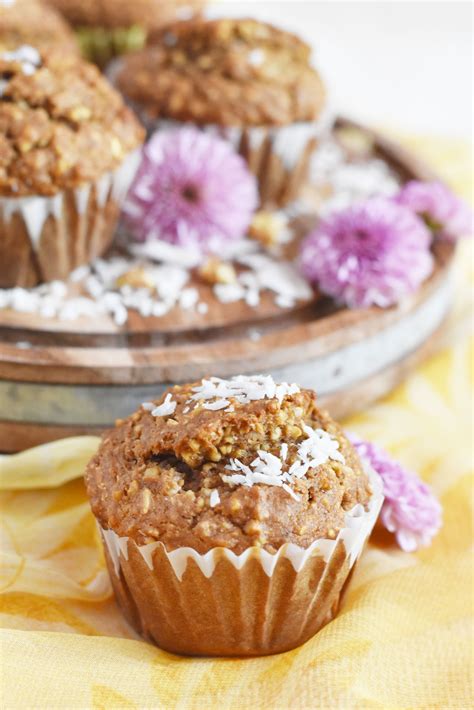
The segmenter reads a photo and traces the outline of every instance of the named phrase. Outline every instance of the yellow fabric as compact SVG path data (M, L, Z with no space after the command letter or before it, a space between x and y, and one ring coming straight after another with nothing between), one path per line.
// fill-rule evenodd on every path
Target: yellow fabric
M466 299L470 281L470 245L465 244L459 261L458 282L461 286L456 315L458 337L387 398L346 423L350 429L381 444L429 481L444 505L444 527L430 548L411 555L399 550L385 531L376 531L354 575L338 617L305 646L280 656L248 660L187 659L171 656L139 640L125 624L112 599L96 529L86 501L82 480L77 478L97 441L90 437L57 443L12 457L0 457L3 514L1 527L4 562L1 574L0 621L2 628L0 702L2 708L92 708L99 710L122 708L210 709L237 708L471 708L474 704L472 693L472 648L471 463L472 412L471 353L463 317L471 311ZM471 188L466 145L414 138L409 143L428 156L467 198Z

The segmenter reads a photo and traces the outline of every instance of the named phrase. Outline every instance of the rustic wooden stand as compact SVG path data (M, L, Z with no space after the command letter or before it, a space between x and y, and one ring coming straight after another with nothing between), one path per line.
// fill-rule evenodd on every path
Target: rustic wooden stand
M205 316L176 309L162 318L143 318L134 312L125 326L119 328L108 318L64 322L8 311L0 311L0 451L14 451L61 437L83 433L99 433L117 418L130 413L140 402L154 398L170 383L193 380L209 374L228 376L238 373L271 372L276 379L291 381L316 389L322 403L338 418L357 410L386 393L405 377L409 371L435 349L450 305L449 275L454 247L444 244L436 248L436 270L417 294L396 308L384 310L374 308L361 311L334 308L329 302L320 300L284 311L276 307L270 297L263 299L260 309L253 309L240 302L223 306L214 299L207 299L211 305ZM377 152L393 166L403 179L431 179L433 175L412 156L379 135L367 130Z

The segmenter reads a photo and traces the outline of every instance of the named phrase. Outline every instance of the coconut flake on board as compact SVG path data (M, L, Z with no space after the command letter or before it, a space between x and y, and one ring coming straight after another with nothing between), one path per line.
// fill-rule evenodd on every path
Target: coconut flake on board
M52 281L30 289L18 287L0 290L0 308L67 321L85 318L110 317L118 327L125 325L132 311L144 317L163 317L176 307L185 312L195 312L205 318L211 303L200 300L199 290L189 283L200 261L198 252L157 240L124 245L119 234L119 245L124 251L97 260L89 266L81 266L74 271L66 282ZM246 238L230 244L218 255L221 260L232 262L239 267L236 283L215 283L211 293L221 305L243 302L250 308L258 308L263 294L271 294L275 305L283 310L312 298L312 290L294 263L280 260L276 251L264 252L255 240ZM348 163L340 146L334 141L326 141L316 152L313 164L313 175L315 184L330 186L330 196L324 200L318 211L323 215L346 204L356 202L375 193L392 194L398 187L398 182L384 160L376 159ZM290 205L284 214L288 218L309 205ZM280 243L286 242L292 237L288 227ZM131 276L141 271L143 283ZM253 340L261 336L255 332ZM27 54L30 61L36 57Z
M71 273L67 282L52 281L30 289L18 287L0 290L0 309L10 308L19 312L36 313L46 318L56 318L60 320L74 320L84 316L89 317L110 316L118 326L124 325L131 311L136 311L143 317L162 317L178 306L182 311L195 311L204 317L209 312L209 304L201 300L199 290L190 284L193 270L194 258L183 257L182 251L169 245L155 243L146 249L133 247L132 251L143 256L119 255L98 259L89 266L81 266ZM276 304L283 308L289 307L297 301L311 297L311 290L294 265L278 262L274 257L254 253L255 245L247 239L248 243L235 249L235 261L243 268L235 284L216 284L212 291L217 301L226 304L242 301L252 308L259 306L262 293L266 291L274 294ZM157 258L170 260L157 263L150 259L151 253ZM147 252L149 259L143 258Z
M381 158L366 158L362 160L348 161L345 151L335 140L328 140L320 146L315 153L311 163L311 181L316 187L325 185L329 188L330 194L319 207L319 213L324 217L333 212L376 195L384 195L389 196L395 194L400 189L400 183L389 165Z

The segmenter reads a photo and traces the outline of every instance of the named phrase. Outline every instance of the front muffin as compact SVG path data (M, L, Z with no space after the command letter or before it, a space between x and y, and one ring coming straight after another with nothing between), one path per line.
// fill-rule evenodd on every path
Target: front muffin
M26 45L14 50L0 53L0 243L0 287L32 286L42 281L65 278L74 269L103 253L111 241L121 204L138 164L138 149L143 139L143 130L117 93L94 67L73 56L54 51L40 52Z
M310 63L310 48L296 36L252 19L240 20L221 19L178 23L154 39L158 44L126 57L110 69L113 80L150 129L189 122L227 137L248 161L250 167L258 177L262 203L282 205L296 199L307 176L309 160L318 142L329 127L326 94L321 78Z
M249 655L274 653L292 648L308 639L334 615L344 583L375 521L382 500L348 440L326 413L317 410L315 393L285 383L276 385L270 376L204 380L195 384L174 387L157 403L145 403L140 410L108 433L85 475L88 494L106 544L106 556L116 596L128 619L142 634L167 650L188 654Z
M206 0L132 0L106 0L87 2L83 0L46 0L52 5L57 8L76 29L84 56L103 67L112 57L142 47L150 34L171 23L181 20L188 20L202 10Z

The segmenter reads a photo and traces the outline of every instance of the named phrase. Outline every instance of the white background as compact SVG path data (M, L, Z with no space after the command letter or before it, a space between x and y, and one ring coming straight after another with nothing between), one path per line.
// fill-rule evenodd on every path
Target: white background
M250 1L220 0L211 5L210 13L258 17L298 33L314 46L314 61L325 77L338 110L356 119L407 131L472 139L473 113L473 94L472 3L448 1L443 2L361 1L346 2L338 1L264 0Z

